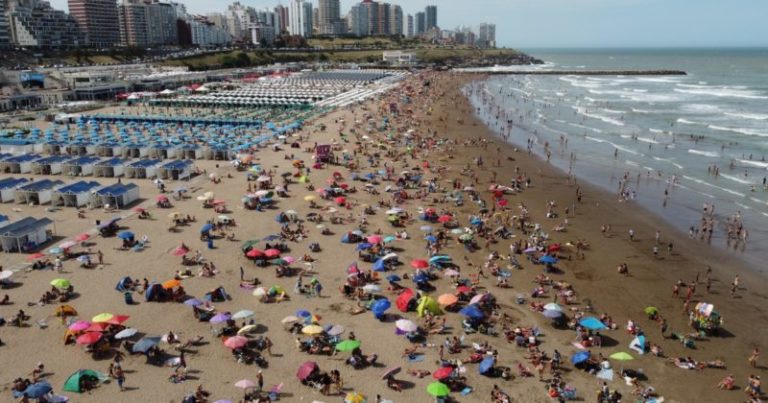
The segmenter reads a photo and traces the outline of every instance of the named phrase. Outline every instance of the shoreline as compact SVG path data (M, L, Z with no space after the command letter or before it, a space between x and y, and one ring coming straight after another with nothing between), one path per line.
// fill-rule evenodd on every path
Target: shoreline
M590 299L598 315L604 312L613 317L620 329L604 333L608 342L592 351L594 355L626 351L631 338L622 328L629 318L644 328L651 342L661 344L669 357L690 356L702 361L720 358L728 363L728 371L708 369L703 372L682 370L648 354L625 364L625 368L642 368L657 391L671 402L716 402L743 397L740 391L717 391L714 385L728 373L733 373L740 388L749 373L765 374L766 369L749 369L745 360L753 347L764 348L766 325L764 282L732 259L688 241L664 222L634 205L617 203L611 194L589 184L580 184L585 198L570 213L566 232L549 232L563 218L545 219L547 201L554 199L560 212L575 201L576 188L558 168L503 141L478 119L460 89L478 76L425 72L409 78L394 89L361 105L339 108L304 125L302 148L274 152L265 147L254 155L263 166L283 171L291 161L283 155L291 152L306 160L311 156L303 150L314 142L336 141L351 150L368 125L351 123L370 115L371 128L383 114L393 119L395 129L412 129L428 140L427 129L456 142L456 146L431 148L411 159L402 143L390 148L398 171L426 160L447 170L441 179L457 179L468 184L472 178L459 173L481 154L487 162L478 172L477 188L485 191L495 171L501 184L513 177L515 166L532 179L532 187L509 197L511 214L518 214L518 203L524 202L534 219L558 244L583 239L591 245L584 260L565 250L554 280L572 283L580 302ZM322 370L340 369L349 389L362 392L372 401L376 393L398 402L425 402L425 388L432 378L419 379L405 374L406 369L434 371L438 357L437 348L423 347L424 363L411 363L400 358L400 352L413 344L393 334L393 324L376 321L369 312L352 317L346 310L355 303L341 297L336 289L345 277L345 266L359 258L354 245L340 245L339 235L356 227L355 222L330 226L336 235L325 237L309 224L309 239L321 245L314 268L325 287L324 298L306 298L289 290L290 301L262 305L248 290L239 289L238 266L244 266L248 277L258 276L264 286L278 285L292 291L295 278L277 278L272 268L259 268L242 258L239 248L242 241L281 231L274 213L294 209L303 214L310 211L304 197L314 194L298 183L291 184L290 197L278 199L278 208L265 212L245 211L239 202L247 186L233 166L215 161L196 161L198 166L221 174L222 182L214 184L204 178L190 190L191 199L175 202L174 211L195 215L198 222L173 233L166 231L167 210L153 208L156 191L150 180L138 180L145 206L149 206L156 220L125 219L121 223L139 236L149 234L149 247L141 252L115 251L118 241L113 238L94 238L97 248L104 251L106 264L94 270L79 269L72 261L65 264L66 273L36 272L19 274L20 286L7 291L16 305L0 307L3 317L23 308L36 320L48 316L55 306L27 307L25 301L34 301L52 278L67 276L81 295L72 302L85 319L104 311L132 315L128 324L149 335L177 332L185 339L202 334L211 345L197 347L186 357L194 378L177 385L166 381L171 369L146 365L143 357L127 357L123 365L129 370L126 385L137 388L118 395L115 385L103 385L90 394L72 395L79 401L134 401L138 399L176 401L200 384L212 392L212 401L242 394L233 385L238 378L252 378L258 368L235 363L229 350L210 335L211 324L194 321L189 308L183 304L144 302L128 307L113 286L123 275L165 281L179 266L179 259L167 253L181 242L203 251L205 258L216 263L221 272L213 278L191 278L183 281L188 294L199 296L219 285L226 287L233 300L215 303L219 311L255 310L256 320L275 344L269 368L264 370L266 388L285 381L283 401L333 401L339 398L322 395L296 381L295 370L302 361L317 360ZM76 368L105 369L110 360L95 361L78 346L61 346L62 325L48 317L49 329L0 327L5 346L0 347L0 361L17 363L14 373L3 373L2 384L28 372L36 361L44 361L56 390ZM530 295L534 278L543 271L519 256L523 270L512 270L509 289L494 286L495 278L479 279L481 288L496 295L501 310L512 317L514 326L541 328L542 351L559 350L568 364L563 376L585 402L592 400L600 381L570 366L574 331L554 329L542 315L514 302L517 294ZM656 324L644 317L643 308L652 304L660 309L673 331L688 332L687 318L681 312L682 299L669 298L675 280L692 281L708 262L716 273L712 294L706 295L702 284L692 298L713 303L725 318L724 328L732 335L701 341L697 350L684 349L680 342L660 338ZM365 353L378 353L384 367L357 371L342 363L346 355L327 357L296 352L293 335L284 330L280 319L300 309L306 309L322 317L322 324L339 324L356 333ZM507 381L479 376L476 365L468 364L466 377L475 391L468 396L452 395L458 402L485 401L494 383L520 402L548 402L543 384L535 378L517 378ZM207 249L199 240L198 226L217 215L194 199L208 190L230 203L231 216L237 220L237 242L217 241L215 249ZM47 213L44 206L22 207L24 214L49 215L56 220L60 235L70 237L92 228L93 219L107 219L111 214L89 209L86 220L76 218L72 208ZM524 237L516 228L512 237L470 254L453 242L445 247L464 274L477 272L491 249L507 255L509 244ZM489 341L499 352L499 365L514 367L517 362L527 363L527 351L498 337L469 334L465 343ZM399 274L413 272L406 262L425 255L419 229L423 222L417 221L406 226L414 241L395 241L405 266L395 270ZM435 203L431 196L403 203L411 213L418 207L450 208L462 223L478 211L473 202L456 208L453 204ZM385 367L404 366L400 378L414 385L400 394L386 388L380 376ZM382 112L390 100L398 100L408 84L414 88L410 115L394 116ZM661 229L663 240L674 240L676 254L655 260L650 251L655 229ZM460 315L446 313L450 333L429 337L430 344L440 344L445 337L462 336ZM352 174L347 168L312 169L311 182L321 187L333 171ZM348 196L358 204L374 205L389 195L376 196L360 191ZM369 217L371 230L380 228L388 235L392 230L381 212ZM728 285L736 272L743 276L737 299L728 297ZM438 279L433 296L456 291L447 279ZM632 389L618 379L608 384L630 399ZM307 240L290 244L293 257L307 252ZM386 141L391 134L397 144L400 134L371 131L372 140ZM484 138L489 146L462 145L469 138ZM600 235L600 224L612 223L612 237ZM629 266L629 277L618 274L615 267L625 261ZM625 233L632 226L638 239L630 243ZM13 254L8 258L19 262L26 257ZM339 133L345 133L352 141L345 144ZM316 128L321 122L329 127L324 132ZM468 351L447 358L463 359ZM414 312L401 315L417 321ZM415 95L425 80L432 82ZM534 301L551 302L551 295ZM356 134L350 134L350 125L357 125ZM44 353L38 346L51 346Z

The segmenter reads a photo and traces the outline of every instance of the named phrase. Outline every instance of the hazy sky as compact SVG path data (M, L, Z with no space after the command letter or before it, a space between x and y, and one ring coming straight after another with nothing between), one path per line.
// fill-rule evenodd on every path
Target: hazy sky
M476 26L481 22L496 23L498 45L523 48L538 47L625 47L648 46L768 46L768 0L389 0L402 6L405 14L414 14L428 4L438 5L438 22L441 28L452 29L461 24ZM223 10L230 0L181 0L192 13L203 13ZM289 0L241 0L242 3L256 7L273 6L280 3L287 5ZM67 0L50 0L54 7L66 9ZM342 13L346 13L355 0L342 0Z

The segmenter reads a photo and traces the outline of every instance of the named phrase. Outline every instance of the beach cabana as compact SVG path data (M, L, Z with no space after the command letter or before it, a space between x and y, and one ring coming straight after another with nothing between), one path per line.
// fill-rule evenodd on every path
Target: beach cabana
M175 158L182 160L183 159L199 159L203 157L203 150L198 145L190 144L184 144L173 149L174 155L175 153Z
M0 202L9 202L15 200L15 191L17 187L24 184L28 182L28 180L24 178L5 178L0 181Z
M191 177L193 162L188 160L178 160L169 162L159 167L157 171L158 176L163 179L184 180L188 179Z
M61 174L63 165L65 162L71 160L72 158L68 156L58 155L42 158L32 162L32 173L40 175L52 175Z
M225 147L215 146L206 147L203 153L204 158L210 160L229 160L233 159L236 154L233 150Z
M122 154L123 150L123 146L119 145L120 144L107 142L99 144L95 147L95 155L102 157L114 157Z
M125 158L140 158L147 157L149 153L150 147L148 144L132 143L123 145L123 149L122 156Z
M79 207L87 205L91 199L92 194L102 186L99 182L91 181L80 181L57 188L53 193L52 200L53 205L58 206Z
M118 183L104 187L98 190L93 194L92 203L94 207L99 207L107 205L117 208L123 208L135 201L139 198L139 187L135 184L131 183L127 184Z
M141 160L133 162L127 165L124 170L125 177L129 178L143 179L155 177L158 166L162 163L162 161L154 159L148 160Z
M174 146L166 144L155 144L150 146L148 154L149 158L159 159L162 160L171 158L175 157L175 153Z
M30 140L23 139L7 138L2 138L0 141L0 152L16 154L23 154L35 152L35 142Z
M15 189L14 196L17 203L41 205L49 203L52 200L53 190L64 184L64 182L57 180L42 179L37 181L27 183L20 186Z
M32 163L42 157L35 154L23 154L21 155L13 156L0 161L0 170L4 173L30 173L32 170Z
M66 162L62 164L62 171L65 175L72 176L85 176L93 174L95 164L102 160L97 157L87 156L74 159Z
M52 239L54 232L51 228L54 222L48 218L37 219L32 217L27 217L18 221L0 226L0 247L5 253L20 252L27 252L35 250Z
M99 162L94 165L93 175L96 177L118 177L123 175L125 166L127 161L123 159L119 158L113 158Z

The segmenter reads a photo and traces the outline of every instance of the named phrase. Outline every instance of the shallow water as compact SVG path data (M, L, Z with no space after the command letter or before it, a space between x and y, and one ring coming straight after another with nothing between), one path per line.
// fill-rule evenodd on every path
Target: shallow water
M726 220L740 214L748 232L748 243L728 247L732 252L741 255L758 271L768 256L768 194L763 185L768 172L768 61L768 50L683 50L528 51L533 55L547 61L547 65L535 68L590 69L680 69L688 72L687 76L636 77L632 76L493 76L484 83L465 88L481 118L496 131L523 148L529 140L534 142L533 151L544 156L547 142L553 164L609 191L618 192L620 178L627 176L627 187L636 202L658 213L685 232L692 226L698 228L704 203L716 205L716 231L711 244L727 248ZM717 177L708 171L715 167L720 171ZM665 190L669 193L665 206Z

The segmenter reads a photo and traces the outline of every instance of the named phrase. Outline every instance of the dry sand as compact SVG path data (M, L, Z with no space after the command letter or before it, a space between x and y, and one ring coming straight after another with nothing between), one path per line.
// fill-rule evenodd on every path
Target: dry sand
M338 294L348 264L358 259L353 245L342 245L338 238L353 225L330 226L337 235L323 236L309 224L310 238L322 246L315 268L324 287L324 298L307 298L291 293L291 301L262 305L247 291L239 288L239 266L246 268L246 277L257 276L265 286L276 284L292 291L295 278L276 278L272 268L258 268L241 256L239 242L217 241L215 250L208 250L198 239L201 223L217 216L193 198L209 190L226 200L238 225L235 231L238 241L262 237L280 231L274 214L293 208L303 214L310 211L303 197L310 193L300 184L290 185L290 198L278 199L278 209L260 213L242 209L239 201L247 189L244 175L224 162L217 169L213 161L198 161L197 166L225 177L219 185L198 176L190 183L192 199L175 203L171 210L155 209L153 201L157 191L149 180L138 180L144 201L156 220L139 220L127 210L121 224L140 236L149 235L150 245L143 252L118 251L119 240L96 238L92 251L103 250L106 264L91 270L81 269L75 261L65 262L65 272L20 272L13 278L22 285L0 293L9 294L14 305L0 307L0 315L9 318L20 308L32 316L32 326L20 329L6 325L0 329L0 380L4 388L0 401L10 401L10 381L29 374L38 360L46 363L46 377L59 392L67 376L80 367L106 371L110 359L95 361L78 345L63 346L64 325L52 316L55 306L27 307L27 301L36 301L54 277L70 278L79 296L71 302L85 320L101 312L132 315L127 324L148 335L160 335L172 330L184 339L201 334L209 342L186 356L191 379L177 385L167 381L172 369L146 365L142 356L128 356L123 364L129 390L120 393L114 382L83 395L67 393L76 402L126 401L177 402L201 384L212 393L212 400L241 398L241 391L232 385L241 378L254 379L258 367L237 364L229 352L210 332L211 324L195 321L188 305L146 302L137 294L138 305L127 306L114 286L122 276L162 281L171 279L181 260L168 253L182 241L210 260L222 271L214 278L192 278L182 282L188 293L197 297L222 284L233 300L215 304L219 311L255 310L255 318L275 344L264 375L266 388L284 381L282 401L340 401L340 397L323 396L296 381L295 370L305 360L316 360L324 371L339 369L348 389L365 393L372 402L377 394L397 402L421 402L429 398L424 389L432 378L418 379L403 373L397 377L414 385L401 393L388 390L380 378L384 367L356 371L343 364L346 353L333 357L309 356L296 350L293 336L284 330L279 320L303 308L323 317L321 324L340 324L355 332L365 353L377 353L385 367L436 370L437 349L427 347L425 362L409 365L399 354L411 343L394 333L394 324L377 322L369 312L354 317L345 312L353 303ZM715 402L744 400L743 391L717 391L715 384L730 372L743 388L750 373L765 374L765 367L750 369L746 361L753 347L765 347L766 315L766 280L744 269L736 259L688 239L636 205L616 202L613 196L582 184L585 197L570 218L567 232L550 234L557 243L583 239L592 245L585 258L561 261L563 273L553 277L573 284L579 299L591 299L598 313L607 312L622 326L630 318L645 329L650 341L662 345L668 357L691 356L699 360L724 359L728 370L686 371L667 364L664 359L646 355L626 364L626 368L643 368L653 386L670 402ZM575 186L567 183L566 176L540 160L499 141L471 115L471 107L458 91L461 84L475 78L443 73L431 75L432 85L410 105L422 135L428 127L459 142L468 137L484 137L490 141L488 148L457 147L454 153L434 152L423 157L448 169L447 178L455 178L474 156L483 155L486 167L480 173L480 190L490 185L490 171L497 171L500 183L512 178L515 166L532 177L533 187L509 198L514 213L522 200L530 209L533 219L548 230L561 220L544 219L547 200L555 200L562 207L575 203ZM699 272L703 280L705 265L713 266L716 281L709 296L701 283L693 300L712 302L723 315L729 336L698 341L698 350L685 350L679 342L660 339L658 325L644 317L642 310L647 305L658 306L673 330L689 332L681 300L670 296L675 280L692 281ZM514 303L516 293L528 294L541 267L523 261L523 270L512 273L510 289L495 288L493 277L480 281L519 325L541 327L544 351L560 350L567 359L573 352L573 331L553 330L544 317ZM468 364L468 382L475 390L467 398L454 394L457 401L488 401L492 384L497 384L519 402L548 402L543 384L534 378L488 379L477 374L476 365ZM87 211L87 219L79 219L71 207L48 213L45 208L3 204L0 213L13 217L47 216L55 220L57 235L65 239L93 229L95 220L113 216L98 210ZM350 122L362 118L363 109L359 106L337 111L305 126L310 145L338 138L338 117ZM499 366L524 361L524 351L496 336L469 335L466 344L487 339L499 352ZM586 401L593 401L599 380L568 365L564 377ZM256 155L263 167L282 172L289 169L283 154L292 153L309 162L309 155L297 149L275 152L262 149ZM417 240L397 241L402 261L426 257L416 221L406 228ZM446 250L469 274L485 261L487 249L467 255L460 246L453 244ZM675 243L675 254L655 260L650 252L656 229ZM174 234L166 231L170 210L195 215L199 221ZM631 337L623 329L605 332L617 345L591 350L606 355L626 349ZM311 172L312 182L322 187L331 172L338 169L348 178L348 170L334 167ZM369 218L370 228L392 233L382 211ZM3 254L0 260L6 269L24 263L25 255ZM461 208L437 205L455 210L464 225L476 208L469 203ZM452 335L462 335L459 314L447 314ZM379 199L362 191L348 197L359 203L373 204ZM734 299L728 296L729 283L739 273L742 285ZM308 239L291 245L293 257L307 253ZM430 207L428 200L410 200L403 206L413 214L418 206ZM438 280L435 296L452 291L448 280ZM631 389L618 380L610 384L631 400ZM628 262L631 276L625 277L615 271L620 262ZM509 242L502 240L490 248L506 255ZM599 226L610 222L613 236L602 237ZM375 114L384 102L380 100L366 104ZM626 235L628 228L636 230L636 241L631 243ZM325 133L313 129L321 121L329 125ZM49 328L41 329L33 322L46 318ZM431 336L429 343L441 344L445 336ZM407 264L396 270L399 275L411 271ZM464 263L465 254L474 263L474 269ZM417 87L422 82L413 76L409 83ZM403 170L402 158L394 172ZM490 166L498 158L502 167ZM415 320L415 312L403 315Z

